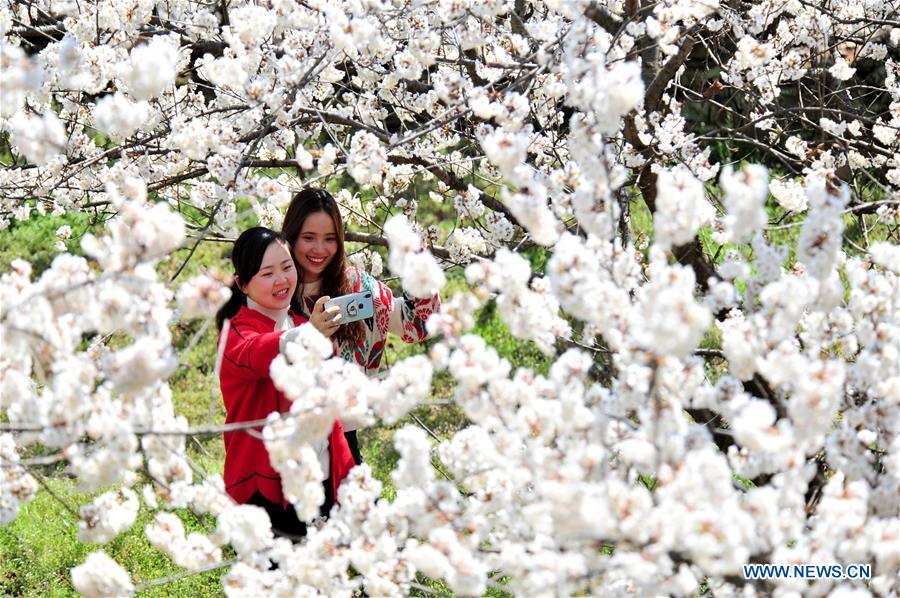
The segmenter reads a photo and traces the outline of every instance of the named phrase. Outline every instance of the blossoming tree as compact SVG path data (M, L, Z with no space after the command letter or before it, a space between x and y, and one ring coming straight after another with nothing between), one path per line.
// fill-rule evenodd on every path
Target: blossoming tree
M2 276L2 395L0 401L0 523L9 523L38 489L32 470L62 460L86 489L105 492L81 508L80 540L103 545L133 525L141 501L159 512L145 531L151 543L189 572L223 566L228 594L406 594L423 574L462 594L482 594L501 577L515 594L693 594L703 587L729 595L801 592L889 595L900 591L900 256L897 227L900 186L900 24L894 3L885 1L551 0L105 0L7 1L0 9L0 129L6 152L0 172L0 221L4 227L37 214L88 211L105 219L105 230L79 240L86 258L61 252L39 277L23 259ZM228 292L210 277L161 281L154 266L177 249L235 237L235 222L247 205L262 223L276 227L294 190L339 176L347 185L338 195L354 240L366 246L352 259L378 274L386 266L414 296L442 286L443 267L463 267L470 290L451 296L427 324L438 339L428 353L397 362L383 380L368 380L310 328L272 364L272 378L294 400L292 410L267 420L263 436L297 513L313 518L323 475L310 448L339 416L394 424L429 397L432 377L447 370L469 425L437 446L414 425L397 431L396 499L376 502L382 487L365 465L354 470L340 490L341 507L301 545L273 539L264 511L230 502L218 477L198 479L185 455L188 422L175 412L167 379L179 365L169 324L176 318L209 318ZM512 367L472 331L475 313L491 300L514 336L532 342L555 361L546 376ZM742 563L871 563L870 581L747 580ZM130 594L137 588L129 573L100 549L72 571L74 589L86 595ZM186 506L218 518L214 534L187 533L172 509ZM642 205L653 224L635 236ZM110 349L104 340L118 331L129 343ZM779 230L800 231L790 243L775 243ZM223 545L230 543L238 559L223 563ZM429 216L451 213L452 229ZM435 477L434 457L448 476Z

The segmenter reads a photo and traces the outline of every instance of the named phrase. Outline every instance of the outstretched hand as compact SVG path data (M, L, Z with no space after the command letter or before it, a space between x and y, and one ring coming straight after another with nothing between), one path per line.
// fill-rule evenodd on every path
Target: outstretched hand
M324 304L331 299L329 296L322 296L316 301L309 319L309 322L322 334L327 337L332 336L337 330L340 324L341 315L339 307L335 306L325 309Z

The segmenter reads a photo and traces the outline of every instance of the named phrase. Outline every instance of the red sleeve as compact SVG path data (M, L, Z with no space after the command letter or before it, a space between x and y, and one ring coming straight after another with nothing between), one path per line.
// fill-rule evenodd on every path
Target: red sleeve
M238 378L251 379L268 378L270 366L275 357L279 354L279 339L283 331L273 332L262 332L244 322L233 323L228 327L226 343L223 358L222 367L227 369L229 374Z
M334 499L339 505L338 490L341 482L346 478L350 471L356 464L351 451L345 437L341 422L338 418L333 425L332 431L329 437L330 461L330 477L332 485Z

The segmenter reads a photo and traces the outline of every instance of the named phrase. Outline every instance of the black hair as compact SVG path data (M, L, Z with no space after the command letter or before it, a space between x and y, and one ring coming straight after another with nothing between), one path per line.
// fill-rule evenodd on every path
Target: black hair
M235 241L231 256L235 274L231 287L231 296L227 303L220 309L216 316L217 329L221 331L225 320L234 317L242 306L247 306L246 297L240 288L240 284L246 284L256 275L259 270L268 247L275 241L285 242L282 236L268 228L258 226L247 229Z

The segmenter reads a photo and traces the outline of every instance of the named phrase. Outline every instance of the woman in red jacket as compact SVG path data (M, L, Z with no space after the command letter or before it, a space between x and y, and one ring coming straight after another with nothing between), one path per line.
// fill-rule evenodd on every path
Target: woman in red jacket
M291 402L274 385L269 374L270 363L279 354L279 339L286 331L298 326L311 324L321 331L335 327L333 312L323 311L309 321L288 311L297 283L297 275L288 245L278 234L264 227L254 227L243 232L234 245L232 256L235 273L231 300L217 313L217 323L224 348L219 377L226 413L226 424L264 420L271 412L289 412ZM254 504L268 511L275 534L297 538L306 535L306 525L297 518L294 507L284 499L279 473L272 467L264 443L259 437L262 425L251 429L226 432L224 438L226 451L224 477L227 492L238 504ZM338 485L354 465L353 458L344 436L340 421L336 421L328 442L330 479L325 482L325 500L321 514L326 515L332 506Z

